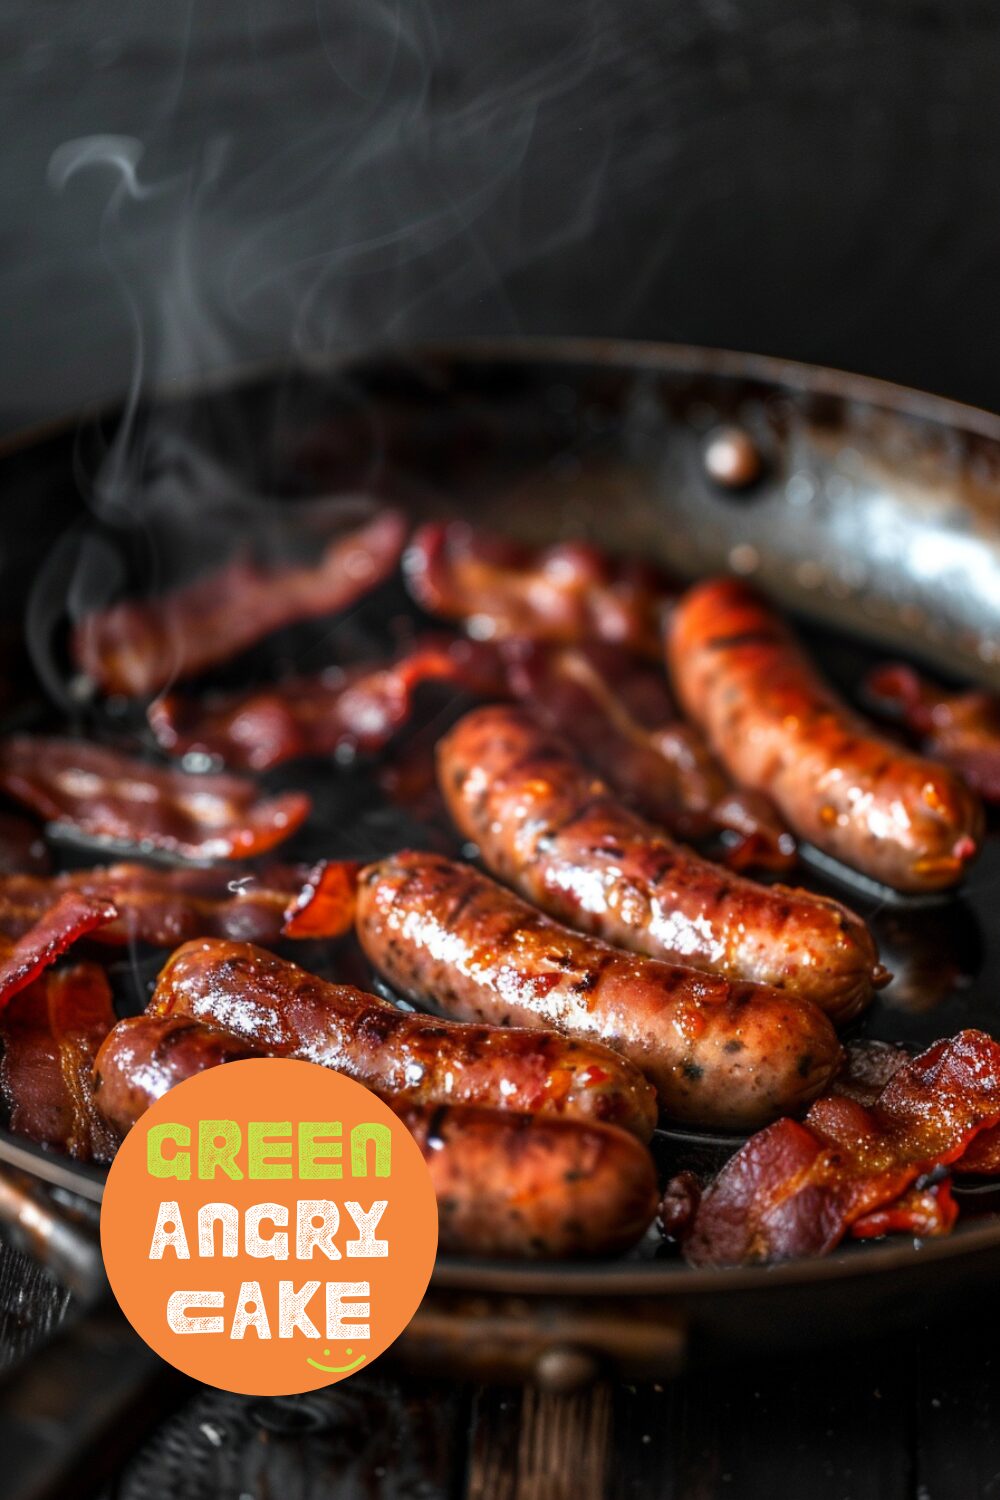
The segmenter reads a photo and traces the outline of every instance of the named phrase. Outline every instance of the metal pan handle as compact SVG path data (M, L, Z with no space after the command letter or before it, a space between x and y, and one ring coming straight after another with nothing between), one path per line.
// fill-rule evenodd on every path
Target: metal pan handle
M182 1388L181 1378L137 1337L111 1298L97 1239L91 1227L68 1207L56 1203L42 1184L10 1168L0 1175L0 1223L9 1241L41 1263L74 1294L70 1317L47 1343L0 1379L0 1452L3 1456L3 1500L65 1500L90 1495L141 1442L151 1423L170 1401L170 1392Z

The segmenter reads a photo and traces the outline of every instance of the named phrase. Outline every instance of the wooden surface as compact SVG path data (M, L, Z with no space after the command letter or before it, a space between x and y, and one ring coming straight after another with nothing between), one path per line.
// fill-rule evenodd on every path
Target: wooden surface
M102 1500L248 1500L583 1500L738 1500L789 1496L812 1500L975 1500L995 1494L1000 1470L1000 1395L990 1341L957 1343L942 1356L937 1335L926 1333L891 1350L856 1347L836 1355L706 1373L658 1386L603 1385L584 1396L557 1397L507 1390L469 1390L394 1380L389 1373L354 1379L331 1391L289 1402L255 1401L200 1392L165 1425Z
M386 1364L330 1389L291 1399L250 1399L188 1386L101 1495L101 1500L735 1500L791 1496L819 1500L985 1500L1000 1487L1000 1374L994 1329L949 1329L946 1324L873 1346L860 1338L836 1350L694 1372L669 1383L634 1385L612 1380L574 1397L402 1378ZM1 1349L8 1361L60 1314L66 1302L42 1273L5 1251L0 1262Z

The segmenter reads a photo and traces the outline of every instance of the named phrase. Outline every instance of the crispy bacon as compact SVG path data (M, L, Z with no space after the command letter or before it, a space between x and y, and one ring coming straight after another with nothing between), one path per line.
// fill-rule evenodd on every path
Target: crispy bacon
M96 964L84 963L41 976L11 1000L0 1019L3 1054L0 1064L0 1084L11 1130L36 1142L62 1151L79 1160L110 1159L115 1140L93 1105L92 1068L99 1046L115 1023L111 992L103 971Z
M425 524L416 533L404 558L404 570L412 596L429 614L461 621L470 635L480 640L519 636L571 644L599 640L620 645L655 661L661 657L664 610L678 591L658 570L642 563L611 558L595 546L573 541L535 550L506 539L480 534L462 522Z
M234 876L229 868L158 868L131 862L71 871L47 878L27 875L0 876L0 933L10 940L20 937L67 893L97 902L112 902L118 913L116 919L88 934L93 941L117 947L132 941L170 948L198 936L271 944L282 936L332 939L342 935L352 927L355 864L332 861L311 867L270 865L258 872Z
M802 1125L784 1118L750 1138L707 1188L683 1238L685 1256L695 1265L725 1265L828 1253L847 1234L872 1235L927 1222L934 1233L946 1232L953 1220L949 1194L941 1191L928 1200L926 1190L945 1181L939 1169L960 1164L981 1132L991 1131L1000 1120L1000 1045L981 1031L965 1030L898 1067L870 1107L842 1094L830 1094L813 1103Z
M80 938L113 921L117 915L117 908L107 899L90 897L77 891L68 890L16 939L0 939L0 1011L15 993L24 988Z
M362 865L358 862L339 861L320 864L310 874L300 892L285 909L281 935L295 939L328 939L342 935L353 927L356 907L357 877Z
M193 860L238 859L264 853L291 835L309 814L310 799L294 791L263 799L253 781L232 775L195 776L175 769L158 767L105 747L64 739L19 735L0 742L0 788L56 827L102 844L129 845Z
M179 679L191 677L238 654L271 633L302 620L341 612L389 576L399 560L406 534L405 519L396 511L383 511L355 531L334 537L314 564L264 567L244 556L182 588L152 600L123 602L85 617L74 633L72 648L77 666L106 694L149 696Z
M879 1238L891 1233L909 1234L920 1239L949 1234L958 1217L958 1206L953 1197L950 1177L946 1175L940 1181L910 1188L892 1203L871 1212L854 1221L851 1227L851 1238Z
M874 1105L890 1080L900 1068L911 1059L912 1054L898 1044L872 1039L858 1039L844 1044L844 1062L830 1085L828 1092L846 1097L866 1106Z
M925 753L950 765L986 801L1000 804L1000 697L984 691L950 692L903 664L890 663L875 669L867 679L863 690L872 707L888 718L902 723L918 738Z
M216 695L198 701L175 693L153 700L148 711L149 722L162 748L172 754L205 753L237 769L263 771L302 756L332 755L341 761L380 750L411 717L417 688L431 680L445 680L475 691L490 690L497 676L473 641L428 639L388 663L342 669L335 667L313 676L293 678L244 693Z
M510 691L547 726L569 738L622 797L681 837L697 839L722 830L727 836L724 860L737 870L752 865L786 872L796 861L796 843L765 796L733 787L712 755L697 728L679 719L663 672L649 668L620 648L599 643L566 647L511 640L500 647Z

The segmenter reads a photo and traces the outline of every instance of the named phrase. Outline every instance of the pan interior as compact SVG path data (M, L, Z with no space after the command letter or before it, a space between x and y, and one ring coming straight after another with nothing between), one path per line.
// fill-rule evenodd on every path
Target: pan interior
M902 546L890 575L858 554L853 585L821 571L843 543L843 517L828 492L830 454L867 453L873 434L909 475L916 451L936 453L939 423L919 411L812 389L713 366L686 368L682 357L653 362L438 353L289 378L264 380L165 402L143 417L131 437L129 486L156 499L133 512L80 484L80 472L95 471L101 424L13 447L0 460L8 498L2 564L7 579L0 628L10 667L5 726L59 730L150 747L141 716L120 703L102 704L77 697L65 657L66 614L83 579L111 574L139 590L156 585L165 566L183 577L249 525L259 546L297 527L303 498L349 492L400 503L416 517L455 515L541 541L586 535L696 573L713 558L769 582L768 556L748 536L748 518L781 500L800 579L827 578L787 601L809 611L803 627L826 672L852 698L869 666L897 649L900 613L928 582L905 574L914 547ZM966 1026L999 1033L1000 935L994 913L1000 874L1000 840L994 830L960 895L932 901L899 898L804 862L799 882L846 901L869 921L893 979L852 1034L920 1047ZM314 815L280 857L370 859L409 846L463 852L449 830L387 796L382 774L386 758L423 753L469 701L428 687L412 727L381 760L297 762L262 778L269 789L305 789L314 800ZM427 625L395 581L340 619L285 631L206 680L206 686L226 687L383 655ZM723 420L737 420L758 435L769 464L759 493L722 498L694 467L706 433ZM553 1270L551 1276L614 1281L640 1274L681 1287L691 1275L653 1232L626 1259L605 1265ZM946 616L936 634L910 626L908 645L962 677L990 663L974 647L963 616ZM735 1147L735 1138L661 1129L653 1146L664 1177L683 1166L716 1169ZM295 944L285 952L311 970L387 993L352 940L337 944ZM117 1006L123 1015L143 1009L164 954L137 948L110 965ZM1000 1196L985 1184L961 1189L963 1217L953 1251L994 1228L1000 1245ZM990 434L952 432L949 463L973 465L994 442ZM835 1258L849 1265L897 1257L899 1245L854 1246ZM809 482L827 487L821 512L795 530ZM491 1270L442 1261L438 1277L465 1285ZM93 863L93 851L54 843L56 867ZM956 493L954 524L970 523L974 475ZM914 501L911 527L932 540L940 520ZM705 537L690 538L693 497L703 489ZM91 1183L100 1175L60 1162ZM216 501L198 498L205 485L215 485ZM859 504L860 481L842 503ZM998 540L984 533L984 556Z

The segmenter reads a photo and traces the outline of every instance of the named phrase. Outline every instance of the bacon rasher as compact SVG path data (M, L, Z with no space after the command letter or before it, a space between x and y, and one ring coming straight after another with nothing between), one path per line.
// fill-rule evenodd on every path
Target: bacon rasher
M315 563L265 567L243 556L181 588L150 600L129 600L84 617L74 633L72 648L77 667L105 693L148 697L180 679L188 678L237 655L269 634L300 621L343 611L389 576L399 560L406 534L406 521L397 511L381 511L365 524L330 541Z
M353 924L356 863L333 861L315 865L270 865L249 874L235 874L228 867L167 869L130 862L69 871L50 877L23 875L0 876L0 934L11 940L20 937L61 900L71 895L90 901L113 904L118 916L89 934L92 941L116 947L132 941L170 948L197 936L272 944L282 936L331 939L343 935Z
M161 747L175 756L198 752L217 758L229 767L260 772L301 757L333 755L339 759L378 752L411 719L416 692L426 681L443 680L474 691L489 691L495 685L495 669L474 642L448 638L421 641L392 661L345 668L333 667L312 676L291 678L245 692L210 695L198 700L175 692L152 701L148 711L149 722Z
M827 1254L846 1236L868 1237L901 1230L924 1234L947 1233L956 1217L944 1169L983 1168L994 1152L975 1152L977 1140L987 1141L1000 1120L1000 1044L981 1031L965 1030L898 1067L870 1107L842 1094L830 1093L813 1103L802 1124L783 1118L751 1137L703 1192L688 1223L676 1229L688 1261L696 1265L730 1265ZM680 1187L670 1197L674 1219L684 1191Z
M310 798L294 791L263 798L253 780L232 775L191 775L177 769L160 767L106 747L74 740L17 734L0 742L0 788L56 828L104 845L133 847L199 861L239 859L267 852L295 832L309 814Z
M6 1105L10 1128L18 1134L80 1160L107 1159L113 1154L114 1136L97 1111L93 1101L92 1066L101 1043L115 1024L110 987L102 969L91 962L43 974L14 997L0 1016L0 1040L4 1046L0 1066L0 1090Z
M115 920L117 908L108 899L92 897L77 891L67 890L16 938L0 937L0 1012L11 997L31 983L76 941Z
M590 543L566 542L536 550L511 541L477 532L464 523L427 523L416 532L403 560L409 589L417 603L431 615L459 621L473 638L483 640L519 636L571 644L597 640L621 645L653 661L660 660L663 613L678 590L656 569L638 561L612 558Z
M888 719L901 722L919 740L925 753L950 765L987 802L1000 804L1000 697L985 691L949 691L904 664L888 663L874 670L865 681L865 696L874 709Z

